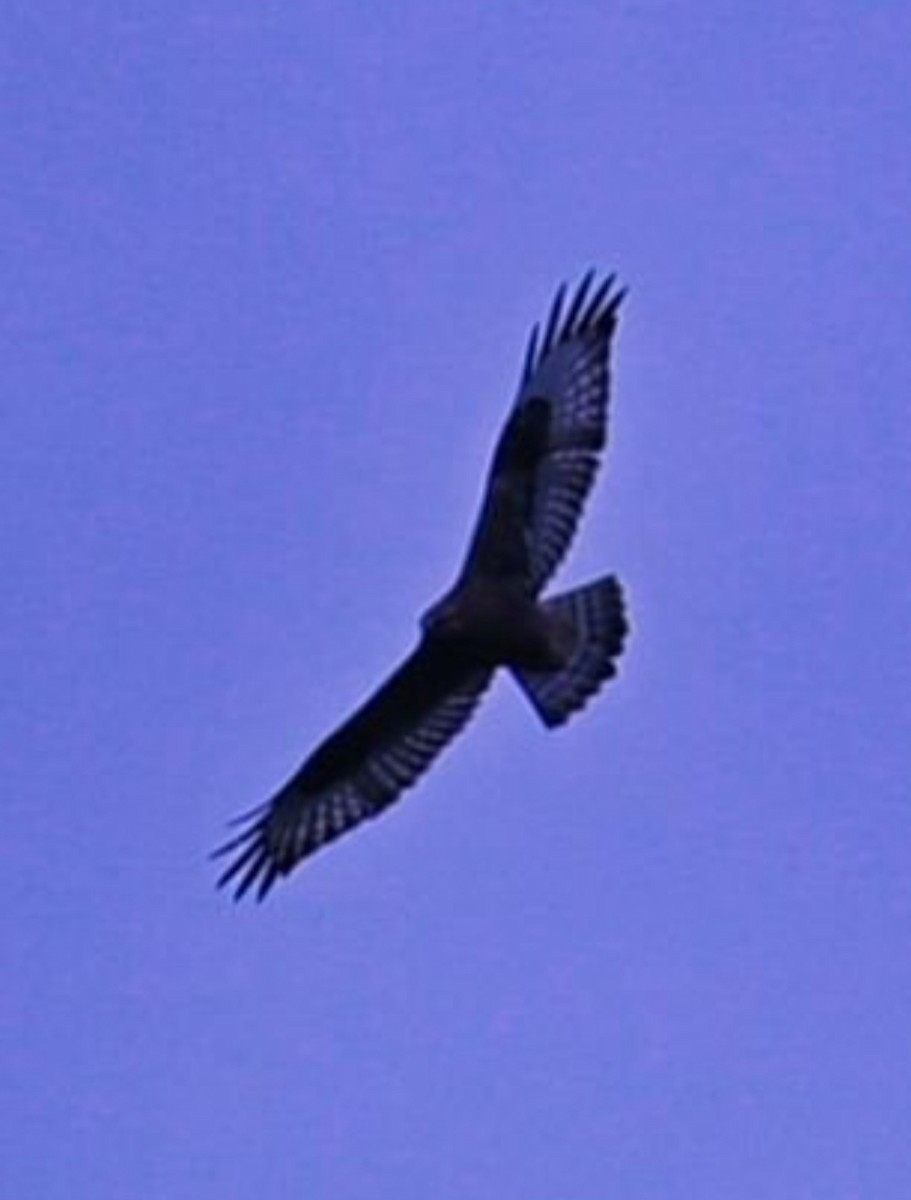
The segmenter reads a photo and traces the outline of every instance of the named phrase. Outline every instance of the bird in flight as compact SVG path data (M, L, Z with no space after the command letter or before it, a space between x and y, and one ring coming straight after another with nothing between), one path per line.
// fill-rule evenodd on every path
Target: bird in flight
M615 288L613 275L600 282L589 271L568 300L565 284L557 291L544 324L533 327L517 394L494 452L482 506L464 562L452 588L422 615L418 645L371 697L339 729L320 744L270 801L235 821L241 831L213 855L228 860L217 886L229 886L237 899L252 890L259 900L308 856L367 819L378 816L418 779L468 722L498 668L508 669L547 728L561 725L614 675L628 629L620 583L612 574L544 600L541 593L569 547L606 444L611 346L625 289Z

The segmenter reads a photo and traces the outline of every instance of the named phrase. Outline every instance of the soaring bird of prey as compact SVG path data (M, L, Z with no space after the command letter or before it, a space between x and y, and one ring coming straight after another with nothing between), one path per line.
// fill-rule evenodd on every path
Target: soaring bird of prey
M606 443L611 347L624 290L615 288L613 275L600 282L589 271L568 301L565 284L557 291L545 321L531 332L516 397L494 452L482 506L464 562L452 588L421 617L418 645L372 696L340 728L319 745L271 800L236 821L242 830L214 854L229 857L218 886L230 885L237 899L252 889L260 900L307 856L367 819L377 816L410 787L468 722L498 668L508 668L547 728L561 725L615 674L627 631L622 589L611 574L545 600L540 594L569 547Z

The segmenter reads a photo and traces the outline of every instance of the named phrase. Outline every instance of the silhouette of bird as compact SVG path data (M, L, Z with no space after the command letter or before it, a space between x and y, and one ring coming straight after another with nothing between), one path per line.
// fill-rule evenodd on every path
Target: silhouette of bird
M270 801L235 821L242 830L214 854L231 857L217 884L231 886L237 899L253 889L259 900L308 856L368 818L377 816L410 787L468 722L498 668L508 668L547 727L560 726L615 674L628 629L621 586L612 574L545 600L540 594L569 547L606 443L612 342L625 289L615 288L613 275L598 283L589 271L567 302L566 285L559 287L543 326L535 325L528 343L518 391L495 449L480 514L464 562L452 588L422 616L418 645L378 690L340 728L319 745Z

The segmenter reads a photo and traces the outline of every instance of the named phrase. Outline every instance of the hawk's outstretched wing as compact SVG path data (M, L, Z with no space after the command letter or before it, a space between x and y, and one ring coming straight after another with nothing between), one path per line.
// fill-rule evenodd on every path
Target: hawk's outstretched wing
M539 593L567 551L598 468L599 456L606 442L610 348L625 289L614 289L614 276L610 276L593 290L594 272L586 274L565 310L566 286L559 288L542 331L536 324L529 341L519 392L495 451L485 498L463 571L522 576L532 593Z
M469 720L492 676L492 671L469 664L447 646L424 640L369 700L336 732L326 739L270 802L241 819L247 828L215 852L215 856L235 855L219 879L219 887L233 882L236 899L254 887L259 900L303 858L391 804L403 790L412 785Z

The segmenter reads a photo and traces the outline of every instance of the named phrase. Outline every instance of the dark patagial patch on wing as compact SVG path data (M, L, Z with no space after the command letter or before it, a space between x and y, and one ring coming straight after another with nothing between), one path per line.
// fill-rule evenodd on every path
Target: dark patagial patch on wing
M502 577L527 577L529 570L529 530L532 522L538 470L548 451L551 434L551 410L549 402L544 397L532 397L527 403L514 407L498 442L491 468L485 501L466 561L465 571L477 570L484 574Z
M550 405L545 397L534 397L512 410L499 442L492 467L492 476L510 475L532 471L546 452L549 441L550 419Z
M279 878L289 873L299 861L367 819L378 815L420 776L469 719L492 676L490 670L476 667L448 645L424 641L387 681L354 715L319 747L270 802L241 819L243 830L215 852L215 857L232 857L217 884L233 886L236 899L252 889L261 900Z
M407 659L377 692L361 706L343 726L326 740L309 758L301 772L309 791L319 791L350 775L377 747L395 739L401 731L414 725L456 685L466 667L446 644L425 644Z

